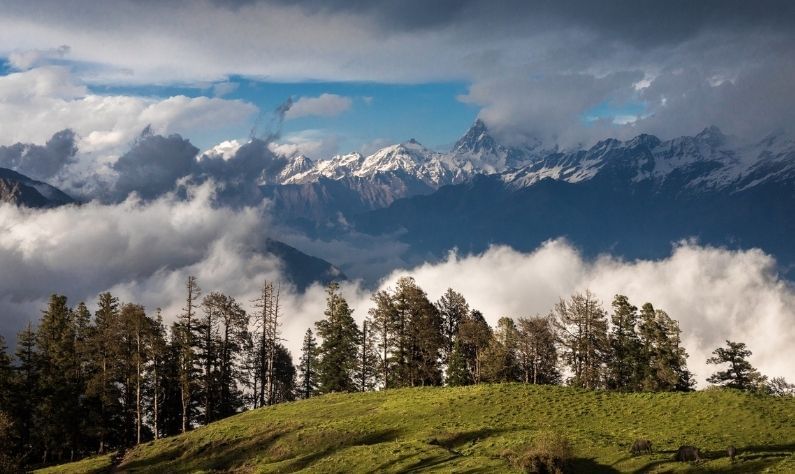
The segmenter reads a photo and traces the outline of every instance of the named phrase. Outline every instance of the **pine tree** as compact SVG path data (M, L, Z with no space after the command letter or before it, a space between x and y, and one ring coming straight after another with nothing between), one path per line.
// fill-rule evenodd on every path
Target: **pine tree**
M664 311L655 309L651 303L645 303L641 309L639 317L638 332L641 348L638 359L642 374L640 388L649 391L670 391L677 390L684 391L692 389L693 382L692 377L686 366L687 353L681 345L680 336L680 330L677 322L668 316Z
M366 319L363 323L358 346L357 359L357 363L355 379L357 390L363 392L373 390L376 385L379 373L378 355L376 351L375 342L371 328Z
M449 386L459 386L470 385L472 382L472 377L467 362L467 357L461 339L456 337L454 341L453 348L449 358L446 376L446 384Z
M76 366L75 334L72 316L65 296L51 295L47 309L43 313L40 325L36 333L37 362L39 372L38 381L39 401L34 410L34 421L36 438L43 451L43 462L46 463L51 453L59 460L65 459L64 454L68 451L72 458L78 440L80 415L79 399L82 389L75 376L78 372Z
M557 348L555 344L556 340L552 323L549 318L540 317L520 318L518 322L518 339L517 348L519 364L523 382L534 384L554 384L559 383L561 375L558 369L558 357Z
M197 351L195 356L198 364L201 368L199 397L202 401L204 424L208 424L216 419L215 408L217 395L216 390L217 386L216 382L218 363L217 348L218 328L226 296L217 292L212 292L202 299L202 310L203 316L196 319L195 326L195 336Z
M280 323L280 288L269 281L265 281L262 288L260 297L254 302L259 311L255 315L254 321L258 331L256 343L258 354L256 370L259 376L259 397L255 402L255 406L273 403L274 364L277 353L277 346L280 342L279 329Z
M448 288L444 295L440 298L436 305L442 319L442 334L444 342L442 356L442 360L444 364L448 364L450 355L452 352L454 343L457 336L460 324L466 318L469 313L469 306L464 296L459 293L455 292L452 288Z
M98 453L103 454L109 444L114 444L120 441L121 407L119 402L121 395L118 389L117 360L118 362L119 301L110 292L99 294L94 324L88 335L89 373L86 392L93 408L88 415L90 425L89 432L98 442Z
M292 355L281 343L276 343L273 359L273 369L272 404L280 403L295 400L295 385L296 371L292 361Z
M467 360L467 365L470 371L470 377L473 383L478 384L481 382L481 368L483 360L483 355L490 343L492 338L492 333L491 329L480 312L473 309L464 321L460 324L458 337L461 341L461 346Z
M27 327L18 334L15 356L17 363L17 376L14 381L14 396L12 406L16 428L20 440L19 444L29 450L33 447L33 433L34 411L39 402L38 380L39 374L36 351L36 335L30 322Z
M498 322L497 330L495 332L483 354L482 379L488 382L504 382L513 381L518 379L518 370L516 350L518 335L514 320L503 316Z
M316 323L317 334L322 340L319 351L318 379L320 390L324 393L336 392L355 391L355 384L353 379L356 365L357 344L360 334L346 300L339 293L339 285L333 281L327 288L327 307L324 313L325 318Z
M643 375L643 370L641 352L641 343L636 331L636 327L638 319L637 308L629 303L628 297L622 295L616 295L612 303L613 311L611 318L611 328L609 339L611 353L608 362L608 388L626 391L635 391L640 389Z
M313 396L318 388L317 375L317 364L318 366L317 355L318 349L316 340L311 329L307 329L303 340L301 356L298 369L299 373L299 393L300 397L305 399Z
M562 300L554 307L555 325L560 341L564 348L563 356L573 373L570 383L574 386L591 389L599 388L604 385L604 364L607 358L609 347L607 335L607 326L606 313L589 290L583 294L574 294L569 301Z
M7 407L9 407L13 391L13 380L12 361L5 340L1 334L0 336L0 411L7 414Z
M218 380L220 392L217 409L219 417L226 417L236 413L243 407L242 394L238 386L242 377L238 362L239 355L243 350L248 338L248 331L249 317L239 304L231 297L226 296L222 301L220 327L220 341L218 354L219 362L219 375Z
M182 333L177 338L181 348L180 371L180 381L182 413L182 433L186 432L190 428L192 416L193 393L195 372L194 337L194 327L196 315L196 310L201 292L195 276L188 276L186 283L186 304L180 317L180 324L179 329Z
M150 384L151 390L151 408L149 414L151 418L153 435L155 439L159 439L161 435L162 425L162 408L165 386L171 381L167 376L166 368L168 355L168 343L166 337L166 329L163 323L162 312L160 308L156 309L156 318L153 324L153 330L151 336L150 352L152 364L151 369L151 380Z
M371 299L375 306L369 310L372 332L376 339L376 344L380 361L380 378L385 389L392 387L395 383L392 376L392 369L395 364L395 360L393 356L396 346L399 325L398 323L399 317L393 301L392 297L388 291L380 291L372 295Z
M444 343L442 333L442 319L436 307L430 302L425 293L411 277L403 277L398 280L393 300L397 315L396 333L393 337L397 345L397 353L395 378L397 386L411 386L440 385L442 380L440 353Z
M756 370L747 359L753 354L749 349L748 350L745 343L733 342L726 339L726 347L720 347L711 352L715 355L707 360L707 364L719 365L728 364L728 369L716 372L707 379L708 382L725 387L741 390L750 390L755 389L767 379Z

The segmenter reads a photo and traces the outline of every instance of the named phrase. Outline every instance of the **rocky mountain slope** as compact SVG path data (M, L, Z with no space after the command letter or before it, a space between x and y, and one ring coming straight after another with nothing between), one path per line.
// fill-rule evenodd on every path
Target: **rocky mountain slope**
M4 202L27 207L42 208L53 207L76 202L72 198L65 193L54 187L42 182L34 180L12 170L4 168L0 168L0 202Z

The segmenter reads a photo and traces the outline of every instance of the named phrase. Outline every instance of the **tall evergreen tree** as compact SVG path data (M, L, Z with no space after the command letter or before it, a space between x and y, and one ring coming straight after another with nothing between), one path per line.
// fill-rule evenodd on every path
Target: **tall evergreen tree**
M498 322L497 328L483 356L482 377L484 381L493 382L503 382L514 381L518 379L517 347L518 333L516 326L513 320L503 316Z
M640 389L643 375L643 363L641 342L636 331L636 327L638 320L637 307L631 305L627 297L623 295L616 295L612 303L613 311L611 318L611 328L609 338L611 352L608 362L608 388L626 391L634 391Z
M450 288L448 288L444 295L440 298L436 305L442 319L442 331L443 343L442 360L444 364L449 364L449 357L453 350L453 345L458 334L459 326L469 313L469 306L464 296Z
M180 346L180 375L179 382L181 394L182 416L181 428L183 433L190 428L192 417L194 379L196 371L194 349L194 328L197 308L201 291L195 276L188 276L186 283L186 302L182 313L179 318L181 324L176 328L179 333L176 339Z
M325 318L315 324L317 333L322 340L319 350L318 378L320 389L323 393L355 391L354 377L357 358L357 348L360 332L352 316L353 311L348 307L348 303L339 293L339 286L335 281L327 286L327 306L324 314Z
M77 380L75 334L72 315L65 296L51 295L47 309L44 311L36 336L36 343L38 370L38 389L40 397L34 411L35 434L43 453L43 463L47 462L51 454L58 460L67 459L63 456L68 452L71 460L79 440L80 412L79 402L82 389Z
M92 408L88 414L89 432L91 436L96 438L98 445L97 452L104 453L109 444L116 444L120 442L121 409L117 365L118 358L119 300L110 293L106 292L99 295L93 328L89 329L88 340L89 364L87 388L86 393L89 397Z
M442 378L440 354L444 343L442 333L442 319L437 309L429 300L426 294L411 277L403 277L398 280L393 300L397 315L397 332L393 338L397 344L397 353L395 378L397 386L420 386L441 384Z
M363 323L358 346L356 371L355 378L356 385L358 390L363 392L373 390L377 383L379 374L379 362L372 330L366 319Z
M455 337L452 351L448 359L448 363L445 382L449 386L460 386L469 385L473 382L471 373L468 366L467 356L461 338Z
M11 406L16 424L15 429L20 439L19 444L23 450L30 452L34 449L33 442L33 435L34 411L39 402L38 378L39 374L36 351L36 335L31 323L17 335L17 346L15 354L17 365L17 376L14 381L14 397Z
M302 344L302 351L298 369L299 375L299 396L304 399L309 398L314 395L318 387L317 374L317 367L318 363L317 356L318 351L317 342L311 329L307 329Z
M175 380L168 377L168 373L166 368L169 353L168 348L168 342L166 336L166 329L163 323L162 311L157 307L156 314L156 318L153 324L150 349L151 361L151 381L149 385L151 388L151 402L149 414L151 418L153 435L155 439L159 439L161 435L163 427L162 423L164 394L167 385Z
M741 390L748 390L755 389L766 380L756 368L755 369L747 359L753 354L747 347L745 343L738 342L734 342L727 340L725 347L716 348L712 353L714 356L707 359L707 364L718 365L729 365L725 370L721 370L710 376L707 380L710 383L730 388Z
M369 310L372 332L376 339L376 344L380 361L380 378L385 389L394 386L392 370L396 362L394 355L399 334L399 316L390 292L381 290L372 295L371 299L375 306Z
M574 386L591 389L604 387L604 366L609 350L606 313L589 290L584 294L574 294L569 301L561 300L554 308L555 324L559 339L564 348L563 356L573 373L570 383Z
M470 378L474 384L479 384L482 380L482 369L483 356L491 341L492 337L492 333L491 329L480 311L476 310L472 310L465 320L461 324L459 328L459 338L461 341L461 346L465 355L470 373Z
M239 411L243 406L242 392L238 386L242 376L238 361L248 338L248 330L249 318L245 311L232 297L226 296L221 300L220 323L219 331L220 337L218 348L218 378L219 390L217 412L219 417L227 417Z
M518 338L517 347L519 367L521 372L521 378L524 383L539 384L555 384L559 382L561 375L558 369L558 356L556 344L556 339L553 326L549 318L540 317L520 318L518 322Z

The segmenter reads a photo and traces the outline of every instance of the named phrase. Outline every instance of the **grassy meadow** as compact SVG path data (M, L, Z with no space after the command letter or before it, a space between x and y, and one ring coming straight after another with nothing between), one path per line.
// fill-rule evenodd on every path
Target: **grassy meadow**
M406 472L522 472L510 462L512 454L522 453L541 432L557 432L568 438L574 451L569 471L592 473L643 472L795 472L795 398L777 398L723 390L709 390L690 393L620 393L582 390L564 387L503 384L447 388L414 388L355 394L333 394L246 412L182 435L143 444L128 451L115 472L193 473L198 472ZM37 472L102 472L110 469L111 456L104 456ZM706 459L699 464L673 462L674 451L683 444L698 446ZM640 437L653 441L653 453L635 456L629 454L631 443ZM730 443L738 448L739 456L733 465L724 452Z

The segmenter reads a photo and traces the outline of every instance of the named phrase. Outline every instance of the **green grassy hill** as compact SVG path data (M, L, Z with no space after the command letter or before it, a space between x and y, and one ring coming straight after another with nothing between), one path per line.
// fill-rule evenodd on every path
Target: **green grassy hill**
M182 435L145 444L128 451L116 472L152 472L175 473L231 471L238 472L291 472L303 469L314 472L393 472L408 471L481 472L517 472L507 459L507 453L521 451L540 431L558 431L570 439L574 452L571 472L795 472L795 398L783 399L716 390L688 393L625 394L587 391L561 387L538 387L514 384L448 388L421 388L359 394L334 394L244 413ZM708 459L698 465L672 462L673 452L683 443L697 446ZM109 465L110 456L86 461L93 464L90 469L79 464L61 466L47 472L101 472L101 464ZM640 437L653 441L654 454L631 457L629 453L631 442ZM724 451L730 443L737 447L741 456L732 466Z

